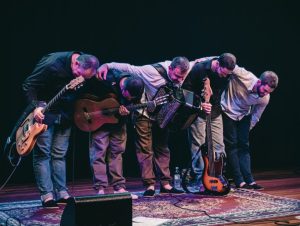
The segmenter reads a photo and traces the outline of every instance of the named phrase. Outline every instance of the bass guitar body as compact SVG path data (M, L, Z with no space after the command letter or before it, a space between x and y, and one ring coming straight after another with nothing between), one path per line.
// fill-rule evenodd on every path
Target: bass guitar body
M76 102L75 108L76 110L74 116L74 120L77 127L83 131L87 132L94 131L100 127L105 124L113 124L118 123L119 119L115 117L115 114L120 105L116 99L112 98L108 98L99 102L87 99L81 99Z
M211 124L211 115L207 113L206 118L206 143L202 148L202 155L205 165L203 175L203 184L206 190L216 195L225 195L229 193L230 189L230 185L226 179L223 175L224 159L222 154L216 158L216 154L213 147L213 142ZM212 90L210 86L210 81L208 77L204 81L203 97L205 102L208 103L212 94Z
M223 175L224 161L225 160L221 157L213 162L213 170L210 169L211 164L209 162L208 156L205 154L203 154L203 158L204 162L205 165L203 174L203 178L202 178L205 189L209 191L215 195L225 195L229 193L230 191L230 185L226 178ZM209 172L213 171L213 173Z

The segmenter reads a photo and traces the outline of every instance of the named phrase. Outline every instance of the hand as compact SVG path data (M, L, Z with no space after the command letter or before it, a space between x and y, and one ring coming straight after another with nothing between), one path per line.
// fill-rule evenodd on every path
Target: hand
M108 65L106 64L101 65L98 69L96 74L96 78L99 80L106 80L106 78L108 70Z
M34 111L33 115L35 120L39 123L43 123L41 122L43 121L45 117L42 111L43 109L43 107L37 107Z
M119 114L123 116L128 115L130 113L124 105L121 105L119 108Z
M202 103L201 104L202 109L206 114L210 114L211 113L211 109L212 105L209 103L204 102Z

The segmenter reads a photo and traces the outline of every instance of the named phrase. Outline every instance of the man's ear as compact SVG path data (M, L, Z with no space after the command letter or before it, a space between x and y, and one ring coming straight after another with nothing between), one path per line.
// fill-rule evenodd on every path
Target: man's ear
M75 62L75 65L78 67L80 67L80 63L77 59Z

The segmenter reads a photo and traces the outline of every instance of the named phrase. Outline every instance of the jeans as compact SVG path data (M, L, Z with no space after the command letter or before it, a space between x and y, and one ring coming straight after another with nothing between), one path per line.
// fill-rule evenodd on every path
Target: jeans
M206 119L200 118L202 117L198 117L188 130L188 138L190 145L191 154L192 162L192 171L195 175L195 179L199 181L201 180L204 168L204 162L202 156L201 149L200 151L201 145L205 144L206 134ZM212 138L213 148L217 157L221 155L221 154L225 154L225 149L223 139L223 126L222 117L220 114L219 116L211 120L211 126Z
M63 127L57 124L53 125L49 126L47 130L38 136L36 145L33 151L33 166L37 185L41 195L41 200L43 201L50 198L54 199L55 198L59 199L68 196L67 188L66 183L66 167L65 158L69 145L69 140L71 132L71 127Z
M245 182L249 184L255 181L254 180L251 171L251 161L249 145L249 133L250 129L251 115L243 117L241 121L236 121L230 118L224 114L223 116L224 130L224 138L226 150L233 175L236 186L240 186L240 183Z
M114 190L118 190L121 188L125 188L125 179L123 176L123 163L122 154L125 152L127 136L126 129L126 125L120 125L110 125L100 129L92 133L92 138L90 146L90 158L91 166L93 171L94 189L97 190L106 188L109 185L114 187Z

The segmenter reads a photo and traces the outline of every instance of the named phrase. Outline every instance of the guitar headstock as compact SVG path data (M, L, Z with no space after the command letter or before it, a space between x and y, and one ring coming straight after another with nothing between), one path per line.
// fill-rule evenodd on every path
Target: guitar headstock
M210 79L206 77L203 81L204 85L201 95L205 102L208 103L209 103L210 99L210 98L213 94L210 84Z
M157 96L154 100L147 102L147 108L148 112L153 113L155 111L156 107L157 106L162 105L170 101L169 100L170 95L168 94L158 97Z
M81 87L81 85L82 87L85 80L83 77L84 76L80 76L76 78L70 81L71 82L67 84L66 87L67 91L68 89L72 89L75 90Z

